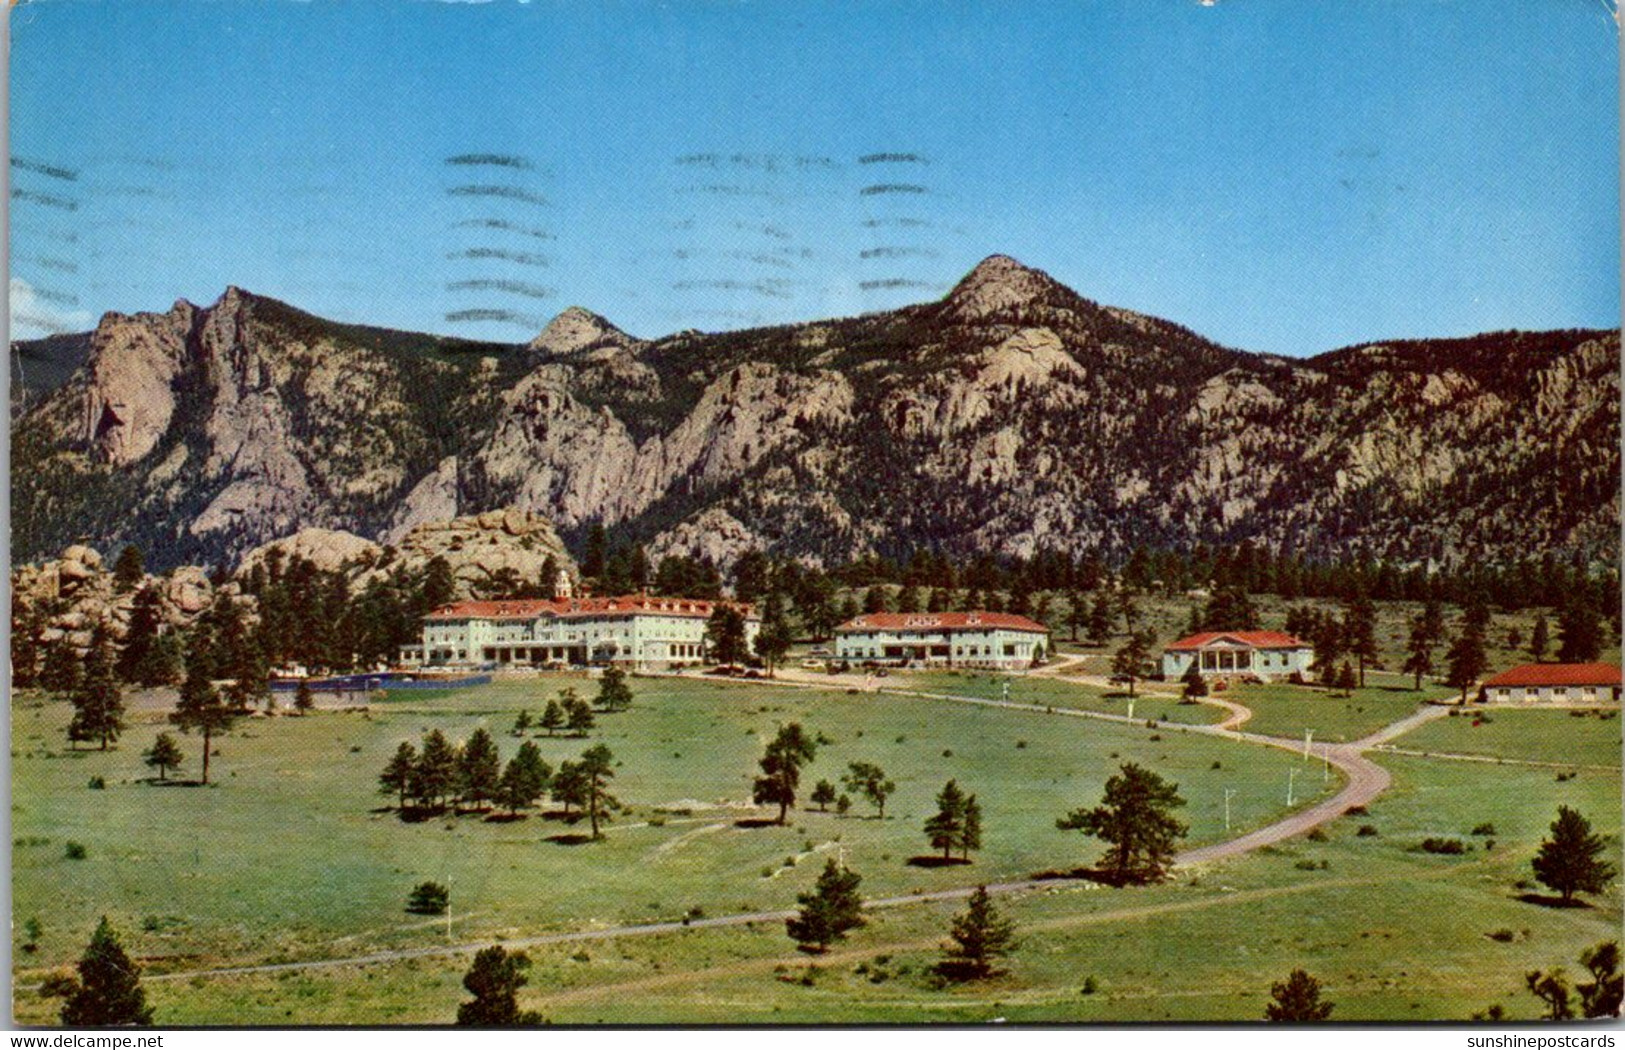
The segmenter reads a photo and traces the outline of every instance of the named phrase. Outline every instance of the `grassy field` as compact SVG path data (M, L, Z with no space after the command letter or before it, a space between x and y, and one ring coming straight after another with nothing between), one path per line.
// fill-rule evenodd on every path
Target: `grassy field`
M1314 730L1314 740L1344 742L1359 739L1413 712L1423 700L1451 695L1448 689L1425 689L1421 692L1371 685L1348 696L1318 688L1279 683L1263 685L1238 685L1218 695L1253 709L1254 717L1243 726L1246 731L1301 739L1306 728Z
M918 905L882 911L828 956L814 959L793 951L779 924L529 950L536 963L521 1002L559 1023L745 1023L949 1021L1175 1021L1260 1019L1270 984L1301 965L1322 980L1337 1021L1460 1019L1499 1003L1512 1019L1533 1019L1540 1005L1522 988L1525 971L1563 965L1573 974L1580 950L1618 934L1622 915L1618 886L1581 909L1560 910L1524 901L1529 860L1559 804L1575 805L1618 844L1620 778L1588 771L1560 783L1549 771L1389 756L1395 783L1368 811L1334 822L1321 842L1306 839L1181 874L1162 886L1122 891L1065 884L1001 901L1018 925L1020 943L1003 976L981 985L941 987L931 974L954 905ZM149 994L166 1023L442 1023L453 1016L467 959L434 959L288 974L149 983ZM1473 844L1465 856L1437 856L1416 848L1428 836L1458 837ZM45 1019L49 1005L25 994L18 1002L22 1019ZM1483 822L1496 826L1493 846L1470 830Z
M1461 717L1436 720L1393 741L1394 746L1425 751L1479 755L1505 759L1613 767L1620 768L1622 755L1621 721L1616 710L1511 710L1501 708L1464 713Z
M1053 826L1057 815L1098 800L1103 782L1122 761L1136 760L1180 783L1192 845L1223 838L1223 790L1232 788L1236 833L1280 816L1291 755L1265 748L1072 718L927 700L666 679L638 679L633 710L603 717L591 741L537 738L552 764L605 742L620 761L613 790L629 806L601 842L570 846L554 840L584 830L550 818L501 823L467 817L403 824L376 791L376 775L398 743L439 727L455 739L486 725L509 756L518 744L507 732L520 708L536 713L561 680L514 680L449 695L403 694L368 711L244 721L218 744L210 788L150 786L140 756L163 726L158 713L140 713L115 751L67 751L65 704L20 697L13 705L13 892L15 928L34 918L45 928L36 952L13 951L23 980L75 959L99 915L108 915L150 972L359 954L378 949L445 943L446 923L404 913L406 892L424 878L451 882L455 941L489 940L596 926L790 907L829 855L843 855L874 894L894 894L1010 877L1094 860L1097 844ZM745 805L761 747L781 723L794 720L828 740L803 778L803 791L858 759L881 763L898 785L882 822L859 800L847 817L798 809L787 827L739 828L737 819L761 815ZM983 801L986 846L972 868L919 869L906 861L928 850L920 828L934 795L951 776ZM248 1019L243 1002L218 1000L207 981L199 989L165 984L166 993L198 996L181 1016L221 1024ZM307 1023L328 1015L307 1011L304 994L266 992L262 1002ZM1299 805L1337 785L1299 781ZM198 740L182 736L187 774L196 775ZM22 1015L38 1020L50 1004L18 1003ZM66 856L70 841L85 847L83 860Z
M1109 691L1062 678L951 671L898 672L881 684L883 689L915 690L932 693L1005 700L1004 685L1009 684L1008 700L1014 702L1125 715L1128 710L1128 697L1118 690ZM1175 699L1142 693L1134 701L1135 718L1192 724L1210 724L1221 720L1225 712L1217 707L1182 703Z

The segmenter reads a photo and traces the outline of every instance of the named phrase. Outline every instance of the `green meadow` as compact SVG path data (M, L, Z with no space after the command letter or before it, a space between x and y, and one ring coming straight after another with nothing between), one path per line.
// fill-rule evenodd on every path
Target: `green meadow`
M780 923L527 949L535 963L520 1001L557 1023L1028 1022L1259 1020L1271 984L1299 966L1319 977L1340 1021L1463 1020L1498 1003L1511 1019L1534 1019L1540 1005L1523 989L1523 973L1563 964L1572 974L1580 950L1618 935L1622 914L1618 885L1583 908L1555 909L1527 901L1530 858L1559 804L1575 805L1617 844L1620 830L1619 775L1587 772L1560 782L1549 770L1385 756L1395 784L1365 812L1333 821L1318 842L1306 837L1231 860L1184 870L1159 887L1114 890L1067 883L999 899L1017 925L1020 943L999 977L976 985L942 985L931 973L955 904L920 904L874 911L868 924L821 958L794 951ZM464 994L458 985L467 957L430 958L280 974L147 982L160 1017L168 1023L445 1023ZM1460 838L1472 846L1462 857L1420 852L1419 841L1433 835ZM25 993L18 1002L19 1019L48 1020L50 1005ZM1470 834L1482 824L1494 824L1495 836ZM880 873L853 860L868 882Z
M1620 768L1622 756L1621 722L1618 708L1561 710L1468 709L1457 716L1433 721L1393 741L1394 746L1410 750L1482 756L1498 759Z
M384 950L491 941L604 926L789 908L831 855L863 874L865 893L878 896L974 884L1093 862L1099 844L1053 826L1058 815L1098 801L1104 781L1123 762L1138 761L1181 785L1191 846L1224 838L1223 792L1233 790L1233 835L1281 817L1293 755L1275 749L1056 714L1007 710L928 699L667 679L635 679L636 702L629 712L603 716L589 740L532 735L552 765L600 742L612 748L618 763L613 790L625 805L602 841L574 844L586 827L539 813L510 823L469 815L403 823L377 788L377 775L398 744L437 727L456 740L484 725L510 756L519 744L509 730L520 709L535 715L562 684L592 692L588 682L552 676L441 694L398 693L368 710L245 720L217 743L209 787L155 786L139 756L165 726L160 713L138 711L115 750L73 750L66 746L67 704L34 696L13 699L13 960L24 985L76 958L99 915L107 914L150 976L219 966L344 957ZM316 992L292 990L334 979L324 972L281 977L250 997L227 994L237 983L211 979L152 983L161 1018L180 1024L377 1019L396 993L366 975L324 1008ZM767 815L748 804L756 760L779 725L796 720L825 742L803 776L803 797L820 778L838 782L849 761L877 762L897 784L882 821L861 798L845 816L798 807L786 827L741 826ZM980 797L986 845L970 867L918 868L909 858L930 852L920 827L949 777ZM406 914L406 893L427 878L451 885L450 921ZM16 1006L19 1019L48 1020L55 1005L22 992ZM1340 786L1317 777L1298 777L1299 806ZM180 736L188 758L180 777L197 776L199 739ZM34 951L24 951L21 929L32 918L44 929ZM440 1005L398 1019L441 1019ZM443 964L419 960L424 974Z

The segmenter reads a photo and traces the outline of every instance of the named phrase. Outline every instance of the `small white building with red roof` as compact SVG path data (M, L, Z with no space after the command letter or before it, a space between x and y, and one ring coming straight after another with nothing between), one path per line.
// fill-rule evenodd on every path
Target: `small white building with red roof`
M549 667L612 663L644 668L666 668L707 659L706 630L710 618L719 605L731 605L744 615L746 645L753 648L761 621L749 604L644 595L605 597L574 597L567 579L560 579L553 599L463 600L434 609L424 619L421 644L403 648L402 660L409 665L444 666Z
M1022 615L981 611L925 613L868 613L854 617L835 629L835 655L838 660L854 663L918 664L928 666L958 666L1008 669L1028 667L1049 652L1048 628Z
M1484 681L1481 695L1484 700L1492 702L1524 702L1577 703L1618 702L1621 697L1621 668L1617 665L1602 663L1533 663L1519 666L1499 673Z
M1203 678L1255 678L1265 681L1287 679L1296 675L1307 676L1313 663L1314 652L1311 644L1292 635L1277 631L1247 630L1198 633L1179 640L1166 647L1162 655L1162 672L1165 679L1182 679L1195 667Z

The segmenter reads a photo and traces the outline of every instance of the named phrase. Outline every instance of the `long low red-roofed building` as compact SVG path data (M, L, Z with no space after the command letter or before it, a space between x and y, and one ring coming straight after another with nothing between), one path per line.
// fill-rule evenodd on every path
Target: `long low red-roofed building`
M1049 648L1047 627L1021 615L981 611L925 613L867 613L848 620L835 630L835 658L851 663L879 663L1004 668L1028 667L1043 659Z
M436 608L424 618L421 644L403 647L402 662L417 666L575 666L610 663L657 670L707 660L706 627L718 606L730 606L742 613L746 645L753 648L761 620L749 604L684 598L637 595L606 597L574 596L569 579L561 573L551 599L465 600Z
M1571 703L1619 702L1621 695L1621 668L1617 665L1602 663L1531 663L1512 668L1490 677L1482 685L1482 698L1490 702Z

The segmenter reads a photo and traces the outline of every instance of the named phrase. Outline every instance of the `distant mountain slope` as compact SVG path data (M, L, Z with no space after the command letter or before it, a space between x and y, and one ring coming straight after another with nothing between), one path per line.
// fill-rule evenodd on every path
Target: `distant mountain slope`
M105 319L91 338L88 364L15 426L13 557L33 558L82 535L105 547L135 538L167 560L224 560L303 525L343 528L388 541L418 522L514 505L546 515L566 531L603 521L666 551L700 552L727 561L750 544L822 560L931 544L957 554L1252 541L1309 554L1368 554L1406 562L1513 557L1548 549L1613 563L1619 523L1618 332L1493 333L1468 339L1371 344L1297 361L1227 349L1167 321L1097 304L1009 258L991 256L940 301L879 314L735 332L637 340L587 310L567 309L526 347L472 344L337 325L233 289L211 308Z

